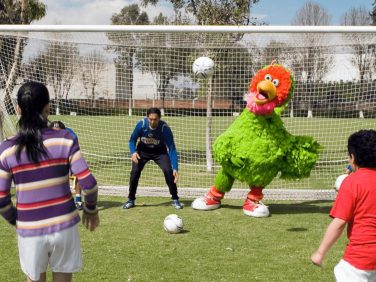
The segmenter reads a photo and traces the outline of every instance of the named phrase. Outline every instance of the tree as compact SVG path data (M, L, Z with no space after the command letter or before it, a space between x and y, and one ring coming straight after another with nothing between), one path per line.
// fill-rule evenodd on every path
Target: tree
M93 107L94 107L95 95L95 89L98 85L102 79L101 78L102 72L105 68L104 56L100 51L94 50L87 55L81 58L81 69L80 67L82 82L85 90L90 89L91 91L90 95Z
M352 65L357 68L359 73L360 85L361 89L359 89L360 95L356 96L360 99L358 100L363 100L366 90L364 89L365 81L371 79L373 74L375 70L375 63L376 59L375 57L376 47L374 43L370 44L372 41L373 35L367 34L349 33L351 34L344 34L344 39L348 42L352 42L349 46L353 52L351 60ZM357 8L352 8L347 12L342 15L341 20L341 25L350 26L367 26L372 25L372 18L368 11L362 7Z
M155 37L148 37L148 45L138 50L136 55L139 62L138 67L143 71L148 71L152 73L155 78L156 82L158 95L162 101L162 111L163 109L168 87L172 79L179 75L190 73L191 71L189 60L193 50L190 46L178 47L174 45L174 39L176 39L175 35L170 33L162 33ZM153 21L153 24L158 25L167 25L172 24L167 17L160 13Z
M10 96L13 90L18 73L17 71L21 63L23 50L26 44L25 38L14 36L8 36L0 40L0 49L7 48L7 52L1 52L0 61L1 70L3 73L5 82L2 86L5 88L3 100L9 112L14 113L15 106L11 107L12 104ZM38 20L44 17L46 12L46 6L42 3L36 0L26 0L18 1L7 0L1 1L0 10L0 24L29 24L33 21Z
M376 23L376 0L375 0L372 5L373 6L372 13L371 11L370 15L372 19L372 25L374 25L375 27Z
M232 25L247 25L256 23L256 19L251 17L251 8L253 4L259 2L259 0L236 0L238 1L228 0L215 1L209 0L170 0L175 12L180 11L193 15L198 25L225 25L223 24ZM142 0L143 5L149 5L147 4L155 5L160 1L158 0Z
M38 20L44 17L46 13L46 5L41 2L37 0L24 0L20 1L8 0L4 0L0 2L0 24L29 24L35 20Z
M296 56L292 66L296 79L310 86L311 95L309 95L308 107L310 111L312 106L310 100L314 98L315 90L315 85L323 79L323 78L333 66L334 56L327 47L322 43L329 37L324 34L315 34L309 33L307 34L303 34L296 38ZM293 25L315 26L320 25L329 25L331 18L327 11L318 4L313 2L308 2L296 12L295 17L292 22Z
M51 86L53 90L57 114L59 114L62 99L67 99L75 76L78 74L79 51L77 45L69 42L57 41L50 41L44 50L40 51L37 57L30 61L28 65L31 66L30 75L35 75L47 84Z
M1 99L1 102L6 110L11 114L15 113L15 106L11 98L11 94L15 85L17 77L19 74L18 70L22 60L23 51L26 44L26 39L21 37L13 36L8 36L0 39L0 50L7 47L7 52L0 52L0 70L3 75L4 83L1 83L0 87L4 89L4 95ZM38 0L4 0L0 2L0 24L29 24L35 20L38 20L44 17L46 13L46 6ZM0 113L0 138L3 139L2 127L3 125L3 115Z
M107 37L116 44L108 48L112 50L118 55L115 60L116 74L116 99L123 99L128 98L129 104L129 115L131 115L131 110L133 94L133 74L135 62L136 43L141 35L127 33L123 33L120 37L118 34L108 33ZM124 6L120 12L113 15L111 21L113 25L144 25L149 24L149 19L146 12L141 12L139 7L136 3L131 5Z

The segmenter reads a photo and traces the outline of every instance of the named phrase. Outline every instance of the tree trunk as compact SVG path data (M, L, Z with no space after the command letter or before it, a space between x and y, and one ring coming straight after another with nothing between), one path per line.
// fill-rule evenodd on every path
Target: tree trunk
M92 94L91 92L92 98L92 107L96 106L94 105L95 99L95 87L93 84L92 89Z

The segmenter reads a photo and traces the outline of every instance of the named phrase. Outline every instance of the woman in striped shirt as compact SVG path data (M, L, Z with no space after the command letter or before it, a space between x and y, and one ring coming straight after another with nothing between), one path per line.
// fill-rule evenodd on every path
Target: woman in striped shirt
M45 281L47 266L51 267L53 274L54 281L72 281L72 272L80 271L82 265L80 245L77 224L80 220L69 186L69 172L76 176L82 189L85 200L83 207L82 221L86 228L92 231L99 225L98 211L96 206L98 190L97 184L80 152L78 141L66 130L57 131L49 128L47 118L49 111L49 94L45 85L37 82L26 82L19 90L17 96L18 110L21 115L18 124L18 133L14 136L7 139L0 145L0 213L11 224L16 226L18 237L18 244L21 267L29 281ZM10 191L12 180L16 188L16 208L12 203Z

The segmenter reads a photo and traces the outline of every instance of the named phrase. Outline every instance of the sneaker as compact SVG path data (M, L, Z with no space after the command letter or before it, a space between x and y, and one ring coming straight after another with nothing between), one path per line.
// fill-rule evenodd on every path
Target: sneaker
M209 195L204 196L206 197L201 197L194 200L191 205L193 209L200 210L212 210L220 208L222 202L215 199Z
M176 199L172 201L171 205L175 207L175 209L182 209L183 207L178 199Z
M83 209L82 204L82 202L81 201L77 201L75 204L77 209L80 210L82 210Z
M135 204L134 200L129 200L123 205L123 209L129 209L134 207L135 205Z
M251 200L247 198L243 206L243 213L248 216L261 218L262 217L268 217L270 214L268 207L261 202L256 202Z

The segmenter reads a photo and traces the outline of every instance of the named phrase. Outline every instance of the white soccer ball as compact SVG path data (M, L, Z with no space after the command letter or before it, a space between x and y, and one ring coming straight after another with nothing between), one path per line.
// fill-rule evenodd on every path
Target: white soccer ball
M173 234L180 233L183 229L183 221L181 217L175 214L169 214L164 220L163 226L166 232Z
M343 174L343 175L338 176L335 182L335 187L336 191L339 191L341 185L344 179L348 176L347 174Z
M208 78L213 75L214 71L215 64L213 60L208 57L198 57L194 62L192 66L193 73L194 73L196 77L204 79Z

